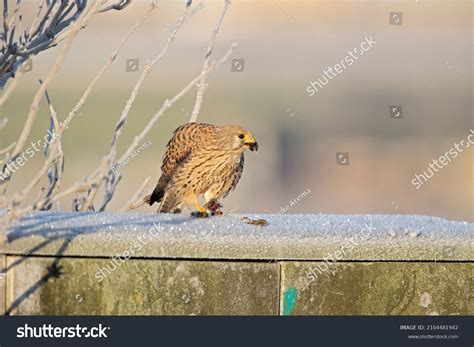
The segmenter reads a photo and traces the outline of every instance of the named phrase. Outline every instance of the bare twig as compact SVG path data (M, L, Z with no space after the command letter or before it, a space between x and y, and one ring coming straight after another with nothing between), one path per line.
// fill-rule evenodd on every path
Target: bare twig
M51 197L59 187L64 169L64 154L62 149L61 140L58 135L59 123L56 112L53 107L48 92L45 90L45 97L50 109L50 127L45 149L45 155L48 159L50 152L55 151L57 152L56 159L48 170L49 187L45 197L46 201L41 209L46 210L51 209L52 205L49 201Z
M65 120L57 129L58 137L62 136L63 132L67 129L69 124L76 115L81 106L84 104L88 96L99 80L114 61L119 52L128 40L130 37L149 15L156 6L152 5L148 11L136 22L107 61L101 70L98 75L96 75L74 108ZM58 200L57 195L55 195L53 191L48 198L36 202L35 208L41 209L45 206ZM52 160L47 160L32 181L35 185L39 180L45 173L53 162ZM84 187L94 188L97 184L86 182L82 182L74 186L81 191L88 191ZM13 201L17 204L22 200L25 192L23 194L17 195ZM105 171L105 166L103 163L101 166ZM29 211L29 209L25 209L22 211ZM27 212L23 212L18 214L20 215ZM29 188L25 191L28 192Z
M15 160L24 146L31 130L34 121L36 117L41 95L45 92L48 85L54 78L58 72L61 65L77 33L85 23L87 23L95 12L100 4L98 0L84 17L73 25L70 36L44 82L41 85L34 97L26 123L11 156L10 160ZM9 213L5 216L3 225L5 232L13 219L18 217L24 215L22 211L18 215L15 209L24 199L30 191L40 180L48 170L51 164L57 159L58 151L58 147L54 147L49 153L43 166L28 185L20 191L16 193L10 202L4 197L6 190L8 180L0 182L0 187L3 182L3 189L0 189L0 200L6 201L10 208ZM30 205L29 210L40 209L48 202L52 203L54 198L41 200L41 204ZM2 174L6 168L5 164ZM54 144L55 139L52 140ZM25 212L27 209L23 209Z
M21 218L28 213L29 213L42 207L46 201L45 199L39 201L34 205L32 204L22 209L11 209L7 214L0 217L0 221L2 222L3 232L6 232L13 221ZM76 183L67 189L63 191L58 193L51 198L50 202L53 203L60 200L64 197L74 193L86 192L88 186L87 182L76 182ZM0 203L2 203L2 198L0 195ZM5 203L1 206L5 207ZM2 242L0 241L0 247Z
M127 159L139 143L143 141L145 137L148 133L153 127L160 117L175 103L191 89L195 86L197 82L201 79L203 75L207 75L211 71L215 70L222 64L228 60L237 46L235 42L220 60L211 64L197 76L186 85L181 91L176 94L173 98L165 100L162 106L155 114L139 135L135 136L133 141L129 147L116 163L120 163Z
M104 200L101 205L100 209L103 210L111 199L119 182L120 182L121 177L113 172L112 168L115 164L116 148L117 148L118 140L127 121L129 112L143 83L154 67L164 56L175 39L177 33L181 26L174 26L174 27L165 44L161 51L151 62L147 62L143 71L139 77L122 112L121 116L116 125L109 152L104 158L108 164L107 172L100 173L107 184L104 195ZM100 181L99 183L87 198L84 206L85 210L91 206L97 191L100 186ZM177 21L183 21L184 19L190 11L190 9L186 7L184 11Z
M56 76L70 48L73 41L81 27L87 23L92 17L100 3L99 0L85 15L82 19L74 23L68 39L61 52L57 58L55 63L49 72L45 80L37 91L31 104L27 118L14 149L10 159L12 161L16 159L24 147L32 128L38 112L38 108L44 93L47 87ZM6 188L6 184L9 180L0 182L0 186L5 185L2 192L0 188L0 195L4 194ZM2 173L5 172L6 167L4 167Z
M10 145L5 148L1 150L0 151L0 155L2 155L10 151L16 144L16 142L12 142ZM0 164L2 161L4 160L0 161Z
M112 5L105 0L97 1L69 30L65 44L54 65L33 99L27 120L16 144L12 145L14 154L8 160L16 159L24 147L35 119L43 94L46 96L50 112L50 131L59 134L50 141L45 152L46 158L43 165L28 184L10 198L6 199L5 192L0 185L0 208L5 208L9 211L0 216L0 222L6 231L11 222L35 210L48 209L65 197L74 195L74 210L94 210L94 200L101 186L105 182L103 201L97 207L102 212L111 200L121 179L121 174L112 172L112 168L127 159L156 123L161 116L199 82L193 115L198 116L205 91L201 86L205 84L208 73L214 71L230 57L236 47L236 43L217 61L211 62L211 56L219 29L230 2L227 0L211 36L202 71L171 98L164 101L162 105L132 142L120 158L116 160L117 144L136 97L144 81L155 65L161 60L173 41L180 26L175 26L164 47L154 59L146 64L144 70L138 79L127 101L115 128L109 151L102 159L99 166L87 178L61 190L60 185L64 161L64 156L61 146L60 137L75 117L98 81L115 59L119 51L128 39L156 6L154 2L149 10L131 29L86 89L82 96L61 125L47 93L47 87L57 74L74 37L87 23L93 14L107 10L118 10L126 6L129 0L115 1ZM34 29L26 34L23 41L37 32L40 33L69 17L74 7L64 5L71 0L45 0L44 5L39 7ZM25 198L47 173L49 180L49 189L40 191L35 203L24 207L20 207ZM143 194L151 178L149 176L122 210L128 210L136 208L143 203ZM4 50L10 47L11 38L1 35L0 44L4 44ZM180 17L181 21L189 10L190 1L188 1L184 14ZM74 0L78 6L86 4L87 0ZM60 35L56 35L55 39L59 40L67 31L63 31ZM4 24L11 33L12 28L4 20ZM86 198L81 198L79 194L85 194Z
M176 95L171 100L167 100L161 109L153 117L140 135L145 136L152 126L163 113L174 103L178 100L188 91L194 86L201 76L202 73L208 73L208 72L216 69L228 59L233 52L236 46L234 43L224 56L217 62L210 64L207 70L202 72L185 86L186 87ZM102 172L107 163L102 159L101 165L88 179L81 181L75 183L66 189L53 195L50 201L52 203L72 194L87 192L90 188L90 187L99 182L98 177L98 173ZM19 218L43 205L47 201L43 199L37 202L36 206L31 205L19 210L13 211L3 218L4 225L8 225L14 220ZM129 149L133 152L134 147L130 146ZM125 159L129 154L126 157L124 153Z
M87 8L94 7L94 13L100 13L112 10L120 10L128 6L133 0L123 0L110 4L106 1L101 0L93 1L91 6L88 6L88 0L41 0L37 13L31 24L23 30L23 17L20 11L21 0L16 0L16 6L10 15L9 11L8 0L3 0L3 30L0 34L1 35L0 46L0 89L3 88L8 80L14 77L18 69L26 60L39 53L57 45L61 41L69 36L72 29L73 24L85 13ZM80 29L84 28L87 23L83 23Z
M125 44L133 34L148 17L151 13L157 6L153 3L150 7L145 13L131 28L127 34L122 40L118 46L111 55L108 59L105 64L99 72L93 79L73 109L68 115L60 127L60 131L64 131L69 125L69 124L76 115L79 110L85 102L92 90L96 85L99 80L115 60L119 52Z
M152 70L157 63L162 59L167 52L169 48L174 41L180 26L175 26L173 30L167 40L164 47L161 51L152 61L145 64L144 70L138 79L132 91L120 118L116 126L112 141L111 146L109 153L109 159L113 160L115 156L118 139L124 126L126 123L128 116L128 114L135 100L139 90L143 83L146 78ZM183 20L189 11L187 7L177 21Z
M222 22L226 13L231 2L230 0L224 0L224 6L216 24L211 34L211 36L206 54L203 65L203 70L207 69L214 47L219 31ZM205 73L201 78L198 83L198 89L195 103L191 117L189 122L194 122L196 121L200 111L203 99L204 94L207 88L206 78L207 76Z
M108 204L112 199L116 189L122 178L122 175L118 174L113 174L106 177L106 183L104 196L103 201L99 207L99 211L104 211Z
M130 5L132 1L133 0L119 0L117 3L111 4L107 6L105 6L99 10L100 13L112 10L121 10Z
M56 61L46 78L34 96L27 119L24 125L23 129L13 150L11 157L12 161L16 159L24 147L32 129L33 124L36 118L40 102L47 87L57 75L66 55L69 50L76 35L83 25L89 21L101 2L96 2L96 3L83 18L83 19L75 23L70 33L70 36L56 60ZM4 183L9 181L3 181Z
M15 89L18 83L18 82L23 75L24 73L21 69L16 75L15 79L10 80L11 82L7 84L5 89L0 97L0 109Z
M33 28L37 27L36 26L36 23L40 20L42 11L45 4L45 2L40 2L38 6L37 14L36 15L30 27ZM29 31L26 32L27 36L29 36Z
M144 204L144 196L147 195L143 193L148 184L151 179L151 175L147 177L138 190L134 195L127 203L127 204L119 210L122 212L127 211L138 208Z
M77 113L80 108L84 103L95 85L115 59L121 49L130 37L149 15L156 6L152 5L148 11L138 20L113 53L99 73L89 85L84 93L74 108L62 124L57 127L57 131L58 137L62 136L63 132L67 129L69 124ZM46 161L43 165L38 174L32 181L37 183L37 179L40 175L44 175L52 161ZM40 208L43 206L48 204L48 201L37 201L36 206ZM50 200L50 203L57 200L52 198L54 191L50 194L51 196L46 200ZM14 143L4 150L8 151L16 144ZM16 200L17 204L23 195L20 195L20 199L17 195ZM82 183L77 186L83 187L84 183ZM2 193L0 190L0 197L2 197ZM3 195L5 191L3 190Z

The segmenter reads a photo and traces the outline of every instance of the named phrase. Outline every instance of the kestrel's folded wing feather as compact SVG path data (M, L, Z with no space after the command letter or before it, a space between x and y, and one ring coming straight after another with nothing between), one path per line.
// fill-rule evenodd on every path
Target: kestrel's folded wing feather
M215 126L209 124L199 123L187 123L175 129L173 136L167 144L167 149L164 155L162 165L161 167L162 173L157 185L147 202L151 205L155 202L160 202L165 194L168 184L180 165L197 149L204 144L206 138L212 135L215 130Z
M180 164L190 155L192 151L197 149L205 142L205 138L215 131L215 126L202 123L187 123L182 125L175 130L173 136L167 144L167 149L164 155L161 169L163 174L168 175L172 175Z

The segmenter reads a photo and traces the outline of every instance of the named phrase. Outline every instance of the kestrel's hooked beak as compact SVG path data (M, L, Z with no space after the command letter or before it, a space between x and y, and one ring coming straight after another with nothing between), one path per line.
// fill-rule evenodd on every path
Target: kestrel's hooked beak
M258 144L252 136L246 135L244 145L248 146L251 151L258 151Z

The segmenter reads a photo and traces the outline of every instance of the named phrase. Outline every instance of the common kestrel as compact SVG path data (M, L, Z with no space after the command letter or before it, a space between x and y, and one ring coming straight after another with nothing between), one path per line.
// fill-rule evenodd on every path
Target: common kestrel
M222 214L219 209L223 206L217 201L227 196L235 188L241 177L244 165L244 151L249 148L252 152L258 150L258 145L250 131L238 126L217 126L209 124L191 122L180 126L175 130L171 139L168 143L161 167L162 174L152 194L144 199L150 206L156 202L161 203L157 212L168 212L179 213L184 205L195 204L197 211L192 214L201 217L208 217L208 210L212 214ZM205 200L204 207L200 206L199 198L202 194Z

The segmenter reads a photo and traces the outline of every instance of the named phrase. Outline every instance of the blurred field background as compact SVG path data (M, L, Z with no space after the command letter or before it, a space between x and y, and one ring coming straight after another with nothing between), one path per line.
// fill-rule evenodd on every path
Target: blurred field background
M374 213L435 215L458 220L474 221L473 152L467 149L418 190L411 183L415 173L422 174L432 160L442 155L474 129L472 101L473 3L468 1L395 1L391 2L333 1L242 1L234 0L223 22L213 57L217 60L234 41L239 45L233 58L245 58L244 72L231 72L231 61L210 76L199 121L220 124L239 124L252 130L260 145L258 153L247 153L244 174L236 190L224 202L225 209L240 212L277 212L308 189L312 192L285 213L326 213L349 214ZM166 40L164 30L174 23L184 8L184 1L159 1L159 6L129 42L97 87L63 138L66 167L63 188L83 178L94 170L109 147L115 124L146 60L151 59L161 50ZM210 34L222 7L222 1L204 1L204 7L184 24L169 52L148 77L133 107L119 146L119 155L159 108L167 97L172 97L200 72ZM98 15L78 36L49 93L60 118L64 119L89 83L130 28L149 6L149 1L135 1L127 9ZM164 147L174 129L189 119L196 98L194 89L159 121L147 139L152 144L129 162L109 210L119 209L130 199L146 177L153 176L149 189L157 182ZM4 147L16 138L22 127L39 80L46 76L59 50L55 47L34 58L32 71L25 74L0 115L9 117L8 128L0 133L0 147ZM317 79L327 67L336 64L371 34L377 43L370 51L311 98L306 91L308 83ZM40 166L44 157L39 153L14 175L11 188L24 186ZM48 126L48 109L43 103L30 141L43 138ZM389 105L402 105L403 119L390 119ZM336 152L349 152L350 166L336 165ZM403 12L402 25L389 25L389 12ZM126 59L139 59L139 72L126 72ZM27 1L26 16L36 9L36 1ZM62 208L70 210L71 198L62 201ZM142 207L142 211L154 211L154 207Z

